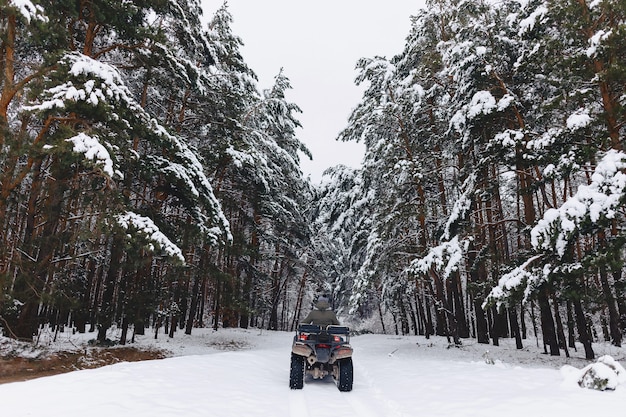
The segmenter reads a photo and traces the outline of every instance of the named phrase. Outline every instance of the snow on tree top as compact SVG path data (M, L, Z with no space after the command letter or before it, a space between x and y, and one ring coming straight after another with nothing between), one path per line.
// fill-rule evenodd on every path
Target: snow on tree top
M48 18L44 14L44 9L39 5L35 5L29 0L9 0L8 5L16 8L19 12L26 20L29 24L33 20L48 21Z

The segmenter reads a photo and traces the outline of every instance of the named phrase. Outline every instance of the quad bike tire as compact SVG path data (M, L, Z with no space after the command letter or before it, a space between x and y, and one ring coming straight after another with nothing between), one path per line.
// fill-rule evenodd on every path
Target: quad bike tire
M292 354L291 359L290 374L289 385L291 389L302 389L304 384L305 366L305 359L303 356Z
M353 367L352 358L349 357L341 360L338 363L339 369L339 373L338 390L344 392L348 392L352 390L353 384Z

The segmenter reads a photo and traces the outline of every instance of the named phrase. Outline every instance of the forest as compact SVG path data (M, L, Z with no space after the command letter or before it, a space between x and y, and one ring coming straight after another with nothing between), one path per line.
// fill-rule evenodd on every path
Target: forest
M313 156L298 138L300 108L284 97L291 87L287 74L277 73L274 85L262 90L240 51L244 41L231 31L232 18L226 3L203 26L200 0L3 0L0 6L0 326L5 336L34 341L42 328L93 333L97 343L126 343L149 329L169 335L199 327L255 327L292 331L318 293L329 293L340 316L357 331L447 336L452 346L469 337L486 344L513 337L521 350L526 339L538 337L549 355L567 354L580 341L589 360L594 357L592 342L605 341L620 347L626 328L626 279L623 275L626 238L626 155L623 150L626 95L626 3L616 0L428 0L426 9L416 10L404 49L392 58L364 57L355 64L364 94L337 140L362 142L366 151L361 168L330 167L322 184L313 184L301 174L300 158ZM107 333L113 326L122 330L120 340L108 341Z

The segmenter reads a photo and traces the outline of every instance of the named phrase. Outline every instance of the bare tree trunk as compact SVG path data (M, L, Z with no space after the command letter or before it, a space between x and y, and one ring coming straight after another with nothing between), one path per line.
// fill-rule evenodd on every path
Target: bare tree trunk
M601 264L599 267L601 286L609 316L609 328L611 337L611 341L614 346L621 347L622 337L620 326L620 316L616 305L615 298L612 292L608 279L608 272L605 264Z
M567 347L567 343L564 332L564 329L556 298L554 294L552 294L552 299L554 308L554 312L556 321L556 327L558 338L559 345L561 349L564 349L566 357L570 357L568 348Z
M201 279L196 273L192 290L190 307L185 330L185 334L190 335L192 332L194 322L199 302L199 295L200 289L204 284L204 274ZM201 260L199 270L202 271L202 262Z
M422 293L417 293L415 298L417 315L418 325L417 335L426 335L426 317L424 309L424 304L422 301Z
M626 333L626 282L624 282L623 272L622 271L623 263L620 258L620 262L616 263L612 268L612 273L615 291L616 295L615 297L618 309L619 317L619 327L622 333Z
M301 312L304 294L306 286L307 278L307 271L305 270L300 281L295 309L293 319L290 327L290 331L295 331L296 327L299 322L301 316Z
M103 283L103 293L98 315L98 332L97 339L98 343L103 344L106 342L106 333L113 323L114 309L113 300L118 278L123 263L123 247L124 243L122 238L116 234L112 239L111 244L109 268Z
M575 343L575 327L573 313L572 308L572 304L571 300L567 300L566 308L567 312L567 316L568 338L568 343L569 347L577 351Z
M382 311L381 302L377 303L379 316L381 324L383 334L386 334L386 330L385 326L383 313Z
M458 333L461 338L469 338L469 330L462 296L461 275L457 272L450 277L451 283L450 287L451 291L452 305Z
M444 296L443 284L435 272L431 270L430 275L432 279L428 281L430 294L431 294L435 305L436 328L435 333L436 335L441 336L448 335L446 314L444 311L445 307L443 298ZM433 289L433 280L436 289Z
M538 296L541 318L541 325L542 329L544 346L549 347L551 356L560 356L559 346L557 340L555 326L549 303L548 292L549 294L547 287L539 290Z
M515 306L513 306L508 308L509 318L512 335L514 336L516 343L516 349L523 349L522 338L520 333L520 329L518 321L517 312Z
M586 320L585 315L583 311L582 306L580 299L575 297L572 301L574 309L576 320L577 330L578 328L579 339L583 345L585 352L585 356L587 360L592 360L596 357L592 348L591 338L589 334Z

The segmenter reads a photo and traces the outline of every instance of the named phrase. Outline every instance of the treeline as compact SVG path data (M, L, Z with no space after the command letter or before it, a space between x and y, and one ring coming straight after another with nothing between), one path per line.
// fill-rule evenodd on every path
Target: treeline
M311 155L296 136L298 106L284 100L290 81L280 72L272 87L260 93L254 73L240 55L241 40L230 31L231 16L225 6L217 11L207 26L202 24L199 0L126 1L122 0L7 0L0 5L0 88L0 327L5 336L31 340L43 326L59 330L68 324L79 331L97 331L97 341L106 342L108 330L115 325L122 329L120 343L151 326L173 334L178 328L190 333L193 326L260 326L286 330L297 320L309 283L314 281L310 222L304 209L314 192L299 169L299 154Z
M319 225L336 240L342 272L334 287L347 289L342 304L364 317L379 317L384 330L405 334L446 335L456 343L470 336L482 343L498 343L499 338L514 337L521 349L524 337L538 333L550 355L566 354L580 340L589 359L593 356L592 341L608 341L620 347L626 324L624 261L625 226L624 135L626 84L626 4L614 0L594 1L483 1L431 0L414 18L404 51L391 59L378 57L359 60L357 81L365 86L365 92L340 139L365 143L366 151L363 168L355 170L338 167L328 173L334 180L325 185L319 198Z

